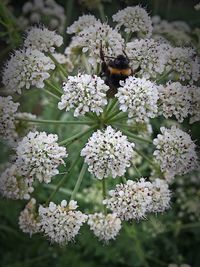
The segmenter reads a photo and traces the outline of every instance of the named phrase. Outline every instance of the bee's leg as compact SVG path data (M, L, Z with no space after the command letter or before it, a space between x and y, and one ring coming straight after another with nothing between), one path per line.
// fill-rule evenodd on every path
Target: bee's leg
M141 70L141 66L140 65L137 69L133 70L132 69L133 74L136 74Z
M126 50L122 50L122 51L126 57L126 58L128 61L129 64L130 60L128 56L125 51Z

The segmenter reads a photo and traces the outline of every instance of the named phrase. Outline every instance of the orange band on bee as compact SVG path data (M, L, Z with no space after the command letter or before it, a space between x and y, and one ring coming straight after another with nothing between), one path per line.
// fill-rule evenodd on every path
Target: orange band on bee
M130 68L125 69L121 69L113 68L109 66L108 68L111 74L125 75L128 76L132 74L132 69Z

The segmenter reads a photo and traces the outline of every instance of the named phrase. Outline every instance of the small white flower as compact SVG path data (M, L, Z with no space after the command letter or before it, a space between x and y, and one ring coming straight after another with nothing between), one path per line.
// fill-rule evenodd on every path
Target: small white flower
M119 104L119 108L124 112L128 111L128 117L135 117L136 122L147 122L149 117L150 118L154 118L157 114L157 108L158 92L157 87L153 82L149 81L144 78L140 79L141 78L136 78L131 76L124 81L126 82L121 82L121 87L118 88L118 92L115 96L118 98Z
M66 20L65 12L64 8L55 1L53 0L30 0L23 5L22 10L23 13L21 17L20 16L20 21L24 22L24 27L35 24L42 23L49 27L52 31L56 29L60 31L62 33L64 29L65 20Z
M79 17L77 21L73 22L74 23L67 28L67 33L70 34L76 34L80 32L85 29L94 24L98 21L95 17L96 16L90 15L83 15Z
M36 210L36 200L33 198L32 198L21 212L19 218L19 227L24 233L28 233L31 237L34 234L39 232L39 227L37 215Z
M55 203L51 202L48 207L40 206L39 209L39 224L41 232L45 232L44 233L50 240L53 244L55 242L61 245L64 245L71 241L73 241L75 237L78 233L80 229L80 228L87 219L87 215L83 214L81 211L77 211L74 209L70 209L71 201L70 201L68 206L64 205L67 203L62 201L62 205L56 205Z
M104 23L104 24L98 21L83 30L73 37L69 47L66 48L65 52L69 57L76 53L76 57L81 53L86 54L88 58L88 63L92 65L95 69L97 63L102 63L99 55L101 43L104 52L106 56L116 56L122 53L124 45L124 41L120 34L114 29L113 29L108 25Z
M119 232L121 228L121 220L114 214L109 214L105 215L101 213L96 213L94 214L90 214L88 217L88 224L90 227L90 228L99 239L100 240L107 242L111 240L111 239L115 239Z
M187 81L188 82L193 83L193 82L198 80L200 73L200 65L198 57L197 57L195 52L192 48L188 48L176 47L168 46L167 55L167 59L166 70L168 71L172 71L176 74L176 79L178 79L183 82Z
M34 176L41 182L47 183L51 182L51 178L59 173L58 169L57 169L59 165L64 163L63 158L66 158L68 156L65 147L60 146L57 144L58 136L53 134L48 135L44 132L39 132L29 132L28 135L23 138L19 143L16 149L17 157L16 164L23 169L25 174L27 173L30 176Z
M137 33L139 37L150 37L152 33L152 24L150 16L148 14L145 9L139 6L136 6L132 7L128 7L124 9L119 11L111 17L114 19L112 20L118 23L117 25L119 28L123 26L125 30L125 32L130 33Z
M192 101L190 113L191 115L190 122L191 124L195 122L200 121L200 87L193 86L189 89L190 91Z
M104 200L103 202L109 210L110 210L114 213L122 220L126 220L126 221L134 219L144 219L148 213L153 212L161 212L169 207L169 200L170 200L169 196L170 192L169 193L168 187L165 182L161 182L159 178L153 183L146 181L143 177L137 182L130 180L127 181L126 184L117 184L115 190L108 191L110 198Z
M156 139L153 140L154 145L156 146L156 150L154 151L154 155L156 160L160 165L162 171L166 173L167 177L171 177L170 180L172 180L174 175L179 174L177 175L182 175L192 171L197 167L197 160L198 162L197 155L195 149L196 147L194 143L191 139L190 135L176 127L177 126L172 126L170 130L164 127L160 127L161 134L158 135Z
M34 190L32 186L33 180L31 177L26 176L20 168L19 166L15 165L11 165L1 174L0 179L0 191L1 195L7 198L14 199L14 200L19 199L29 199L31 194Z
M169 208L170 207L169 202L170 204L171 195L168 184L167 184L165 180L162 180L158 178L156 178L154 182L153 180L152 186L153 184L152 191L152 206L150 211L153 212L157 213L158 212L162 212Z
M52 61L41 52L37 50L28 48L27 49L19 50L15 51L15 52L7 62L4 68L3 73L3 77L2 81L5 86L13 93L15 92L20 93L23 88L29 89L32 85L38 88L44 88L44 81L50 77L49 71L55 68L55 66Z
M172 117L174 115L179 122L181 123L189 114L191 109L191 104L192 100L190 90L191 90L189 86L185 86L181 85L178 81L173 83L169 83L165 86L162 85L158 87L159 95L159 99L161 106L161 114L166 118Z
M47 52L49 51L54 53L55 47L60 47L63 43L63 37L55 33L55 31L51 31L44 27L44 26L42 27L33 27L28 30L27 33L24 43L24 46L28 48L35 49L36 49L42 52Z
M106 92L110 89L101 78L94 75L82 74L84 75L73 76L69 76L67 81L63 87L64 93L61 98L61 102L58 103L58 109L65 109L68 111L73 108L75 108L74 116L76 117L84 114L88 112L94 112L98 115L103 112L103 108L107 103Z
M137 74L142 77L149 78L153 78L155 79L156 77L164 72L166 63L167 61L167 48L166 44L160 43L160 42L153 39L142 39L140 40L136 39L131 42L127 43L126 48L126 52L128 56L130 59L130 64L133 69L138 69L136 68L140 67L140 71Z
M14 146L18 136L16 132L15 125L15 115L20 104L12 101L12 97L11 96L5 97L1 97L0 95L0 137L5 140L9 142L9 144L13 146L13 144Z
M85 162L89 165L88 171L95 175L98 179L102 179L110 176L114 178L124 175L126 168L130 166L130 161L133 156L133 151L134 143L128 142L127 137L123 135L120 131L116 131L109 125L104 132L99 130L93 134L90 138L88 142L82 150L80 155L85 157Z
M165 40L168 40L173 44L177 46L181 46L190 45L192 40L190 36L191 32L191 29L187 23L183 21L174 21L170 22L166 20L160 20L162 19L158 16L154 16L152 19L153 25L153 38L158 37L162 37L167 39Z

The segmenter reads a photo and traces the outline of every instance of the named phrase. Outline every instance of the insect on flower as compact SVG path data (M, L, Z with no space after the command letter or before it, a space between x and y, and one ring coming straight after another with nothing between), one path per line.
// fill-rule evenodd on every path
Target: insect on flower
M127 55L125 51L123 50L124 55L120 54L117 57L113 57L104 55L103 47L101 42L100 49L100 58L102 61L101 67L101 71L100 75L101 77L105 77L105 82L110 88L107 92L107 96L110 97L114 97L114 96L117 92L117 88L121 86L119 81L124 81L130 76L132 76L137 73L141 69L140 66L135 70L134 70L129 66L130 60ZM105 58L113 59L108 62L108 63L105 61Z

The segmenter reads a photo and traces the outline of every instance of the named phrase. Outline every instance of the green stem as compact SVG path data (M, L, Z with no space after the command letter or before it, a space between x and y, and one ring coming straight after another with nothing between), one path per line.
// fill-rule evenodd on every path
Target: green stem
M101 4L102 3L98 4L98 9L100 16L100 17L103 23L104 22L106 21L106 17L104 11L103 5Z
M59 192L64 194L70 197L72 193L72 190L67 189L63 187L60 187L58 190ZM56 188L56 186L51 184L44 184L44 187L50 190L53 190L53 192ZM84 196L81 196L83 195L77 193L76 195L76 199L78 199L84 202L85 202Z
M116 109L115 108L118 102L117 98L113 98L115 99L111 99L109 104L108 104L107 108L105 112L105 117L109 114L112 109Z
M163 79L166 78L169 74L173 72L173 70L172 70L168 71L168 72L163 74L157 81L156 79L156 83L158 83L162 82Z
M129 137L130 137L135 140L140 141L144 143L147 143L152 144L152 140L141 137L130 132L126 130L122 130L123 133Z
M53 93L51 92L46 88L42 90L44 91L44 92L59 100L60 100L60 97L59 97Z
M48 55L52 60L58 69L62 72L65 77L69 76L68 75L66 71L63 67L56 59L51 53L48 53Z
M16 118L16 120L29 122L32 123L32 122L35 123L42 123L47 124L45 123L49 124L47 123L54 124L79 124L90 125L94 123L91 121L64 121L54 120L50 120L34 119L18 118Z
M78 139L85 135L96 128L98 126L96 125L89 127L88 129L80 133L78 133L60 142L59 145L68 145Z
M103 200L106 199L106 181L104 177L102 180L102 194ZM105 216L107 214L107 210L105 205L103 203L103 208Z
M130 230L125 224L125 229L130 235L131 233L131 237L134 241L134 247L136 254L137 252L138 257L140 260L142 264L142 266L147 267L149 267L148 262L146 260L146 256L142 248L141 241L140 243L140 238L138 238L137 233L137 232L133 227L132 225Z
M73 192L72 192L70 200L74 200L76 196L76 194L78 191L82 182L84 176L87 169L87 165L84 163L82 166L82 168L80 172L79 176L75 185Z
M84 53L83 53L81 57L83 63L86 69L88 75L89 74L91 73L91 68L89 64L88 65L88 61Z
M57 92L62 95L64 93L62 91L49 81L48 80L44 80L46 81L44 82L47 86L51 88Z
M135 164L132 163L132 165L134 168L136 172L139 177L142 177L142 175L138 168L137 168Z
M109 119L109 123L110 123L121 120L128 119L127 113L121 112L115 116L110 120Z
M106 122L110 122L111 121L117 116L122 114L122 111L116 110L118 111L116 111L111 114L109 114L111 115L106 118Z
M71 173L76 164L78 164L81 159L79 155L79 153L77 157L66 173L61 180L60 180L55 189L47 200L46 203L46 205L51 201L59 189L63 184L67 178Z
M144 154L142 154L144 153L138 150L139 149L134 148L134 152L135 151L142 157L152 166L158 170L159 169L157 165L150 159L149 158L149 157Z

